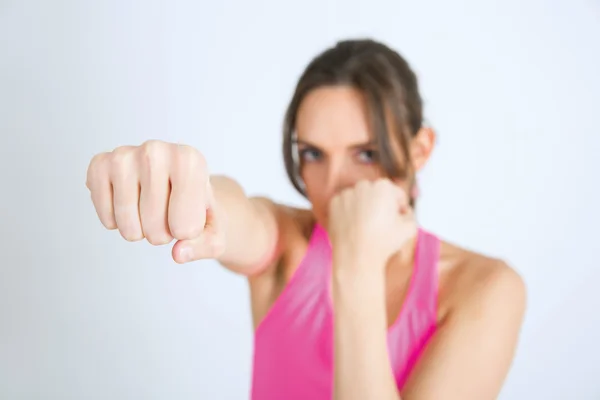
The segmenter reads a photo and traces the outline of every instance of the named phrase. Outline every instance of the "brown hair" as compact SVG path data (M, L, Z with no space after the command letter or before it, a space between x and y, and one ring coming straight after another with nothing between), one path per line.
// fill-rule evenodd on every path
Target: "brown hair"
M416 76L407 62L395 51L384 44L370 39L343 40L318 55L310 62L299 79L295 91L286 111L283 130L283 154L287 175L298 192L306 196L300 176L300 166L295 159L295 131L297 112L302 101L310 91L323 86L348 85L361 90L366 97L369 110L371 123L378 149L380 167L389 178L411 179L411 187L414 183L414 174L410 157L409 144L421 127L423 118L422 111L423 107ZM410 202L414 207L414 198Z

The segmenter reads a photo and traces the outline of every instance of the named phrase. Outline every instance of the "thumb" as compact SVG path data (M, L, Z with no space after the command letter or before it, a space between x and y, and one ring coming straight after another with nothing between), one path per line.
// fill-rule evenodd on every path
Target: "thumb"
M183 263L205 259L212 259L220 257L225 249L225 239L224 220L225 216L223 211L216 202L210 183L207 187L206 207L205 211L206 215L206 222L203 230L198 238L187 240L181 240L175 243L172 253L174 261L178 263Z

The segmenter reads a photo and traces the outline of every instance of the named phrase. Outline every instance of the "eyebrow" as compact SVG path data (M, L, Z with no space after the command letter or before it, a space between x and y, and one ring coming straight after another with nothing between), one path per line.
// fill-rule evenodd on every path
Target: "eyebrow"
M349 147L354 149L361 148L370 147L376 145L376 140L373 139L366 142L357 143L350 146ZM318 149L320 149L320 147L308 141L298 139L294 142L299 145L313 148Z

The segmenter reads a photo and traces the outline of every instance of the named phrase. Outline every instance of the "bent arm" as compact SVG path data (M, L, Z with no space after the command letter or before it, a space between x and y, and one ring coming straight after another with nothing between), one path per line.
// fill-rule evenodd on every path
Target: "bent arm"
M433 400L441 398L451 400L480 400L497 398L511 366L518 342L526 307L526 289L524 281L516 272L502 262L498 262L493 270L486 279L479 282L478 286L463 298L463 304L456 309L439 328L415 368L402 393L403 400Z
M473 400L492 399L498 396L513 359L525 310L526 294L524 283L519 275L500 262L484 281L478 283L478 288L464 288L469 294L463 298L463 302L440 326L422 355L401 393L396 388L388 356L384 281L381 277L350 277L334 276L333 289L336 310L334 323L335 349L334 399L364 399L369 398L403 400Z
M387 338L387 320L385 290L385 277L381 274L371 274L367 276L351 276L334 273L332 282L333 298L335 310L334 317L334 400L360 400L364 399L401 400L389 360ZM333 269L337 270L339 261L335 260Z
M221 175L213 175L210 180L218 206L224 211L225 217L222 229L225 229L226 245L224 253L217 260L221 265L234 272L249 276L259 273L279 256L278 242L279 230L277 219L277 205L265 198L259 197L248 197L241 186L234 179Z

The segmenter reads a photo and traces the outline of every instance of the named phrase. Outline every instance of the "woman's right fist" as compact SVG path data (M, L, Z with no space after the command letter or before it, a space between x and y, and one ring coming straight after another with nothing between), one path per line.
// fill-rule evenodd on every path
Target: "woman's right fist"
M90 191L92 200L100 221L108 229L117 229L127 241L138 241L144 238L153 245L169 244L173 239L177 240L172 252L174 261L181 263L199 259L219 257L224 250L224 239L222 229L222 216L214 200L208 169L204 158L200 152L190 146L154 141L149 141L139 146L122 146L111 152L96 155L89 164L86 184Z

